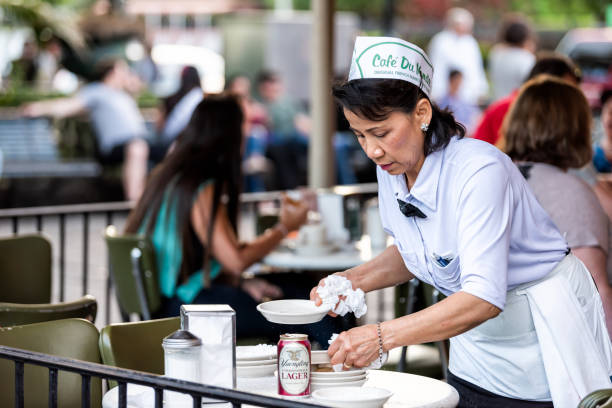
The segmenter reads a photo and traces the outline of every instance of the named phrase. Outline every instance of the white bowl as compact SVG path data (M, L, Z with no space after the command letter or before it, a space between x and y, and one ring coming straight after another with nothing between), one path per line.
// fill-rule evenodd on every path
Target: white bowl
M311 374L312 377L329 378L334 378L353 377L363 375L367 372L363 369L356 369L354 370L345 371L331 372L319 372L313 371Z
M271 364L262 365L254 366L236 366L236 373L237 377L255 377L272 376L277 367L276 362Z
M313 350L315 351L311 351L311 364L330 364L331 362L330 358L327 353L327 350Z
M277 359L277 345L272 345L258 344L260 345L248 346L236 346L236 361L249 361L271 359Z
M286 300L279 300L262 303L257 306L257 310L270 322L284 324L305 324L314 323L322 320L329 311L329 307L322 306L315 306L314 301L299 299L290 299Z
M264 365L275 364L277 363L277 359L268 359L264 360L243 361L237 360L236 362L236 366L244 367L251 366L259 366Z
M321 382L311 381L311 386L313 390L316 390L326 388L352 387L358 388L362 386L368 379L364 378L363 379L351 381L341 382Z
M382 407L385 402L391 397L393 393L385 389L372 387L342 387L316 390L312 394L313 399L324 404L332 407L345 408L377 408Z

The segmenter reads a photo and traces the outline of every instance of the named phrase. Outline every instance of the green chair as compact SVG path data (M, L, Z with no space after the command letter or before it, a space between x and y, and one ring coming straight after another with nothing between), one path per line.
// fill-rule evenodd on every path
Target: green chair
M597 390L590 393L582 399L577 408L612 408L612 389L600 389L602 390Z
M100 353L104 364L112 366L164 375L164 353L161 345L163 338L180 328L180 317L162 319L137 322L112 324L103 328L100 333L99 344ZM111 387L115 387L114 381L108 381Z
M95 319L97 311L97 302L95 298L89 294L75 301L46 304L34 304L6 303L0 302L0 327L38 323L47 321L74 318L80 318L88 320L93 323Z
M0 302L8 302L29 304L36 303L49 303L51 299L51 282L52 254L50 242L41 235L33 234L8 237L0 239L0 273L2 280L0 287Z
M115 226L110 226L105 229L104 237L107 245L109 256L109 268L120 308L124 321L128 321L130 314L135 313L139 314L142 320L151 320L151 314L160 308L161 302L154 249L149 239L141 235L118 235Z
M98 330L91 322L81 319L66 319L0 329L0 345L96 363L100 363L100 355L97 343L99 336ZM48 369L26 363L24 367L24 390L25 408L48 407L49 386ZM58 406L64 408L82 408L81 397L81 375L59 371L57 392L58 398ZM14 362L0 358L0 407L15 407ZM100 407L102 396L101 380L92 376L90 387L91 407Z

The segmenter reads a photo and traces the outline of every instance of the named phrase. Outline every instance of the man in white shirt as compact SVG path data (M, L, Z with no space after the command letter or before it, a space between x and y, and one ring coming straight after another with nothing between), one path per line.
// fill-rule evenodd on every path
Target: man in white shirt
M491 80L492 92L492 100L497 100L507 96L522 85L535 63L535 43L530 29L526 22L516 17L514 17L503 24L500 37L501 43L495 45L489 54L489 72Z
M99 160L104 164L123 163L122 177L125 199L132 201L138 200L144 188L149 154L149 146L145 140L147 133L143 118L134 99L126 90L133 85L134 77L123 60L102 61L97 68L99 80L86 85L74 96L37 102L26 105L22 110L23 115L28 117L49 116L59 118L77 115L85 112L89 113L97 138Z
M435 70L432 83L432 99L437 102L447 94L448 78L451 70L456 69L463 73L464 80L459 93L460 99L472 104L477 104L481 98L485 97L488 91L488 85L483 66L482 58L478 44L472 35L473 23L473 17L470 12L462 8L452 8L446 13L447 28L433 37L430 43L428 53Z

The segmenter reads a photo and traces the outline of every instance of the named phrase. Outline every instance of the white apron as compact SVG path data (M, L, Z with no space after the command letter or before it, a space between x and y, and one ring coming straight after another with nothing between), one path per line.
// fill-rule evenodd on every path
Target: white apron
M455 375L496 394L511 398L539 401L553 401L556 408L575 408L583 397L593 390L611 387L610 375L612 371L612 346L606 327L602 303L590 273L578 258L570 254L561 261L550 274L541 280L521 285L508 292L505 310L494 318L465 333L450 339L451 343L449 369Z

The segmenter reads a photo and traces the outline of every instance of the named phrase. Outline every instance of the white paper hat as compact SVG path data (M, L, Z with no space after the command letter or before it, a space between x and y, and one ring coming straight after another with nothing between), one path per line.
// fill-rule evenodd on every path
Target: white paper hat
M428 57L422 49L411 43L394 37L356 37L353 55L348 80L367 78L388 79L397 79L411 82L420 88L429 98L431 91L431 85L433 77L433 67Z

